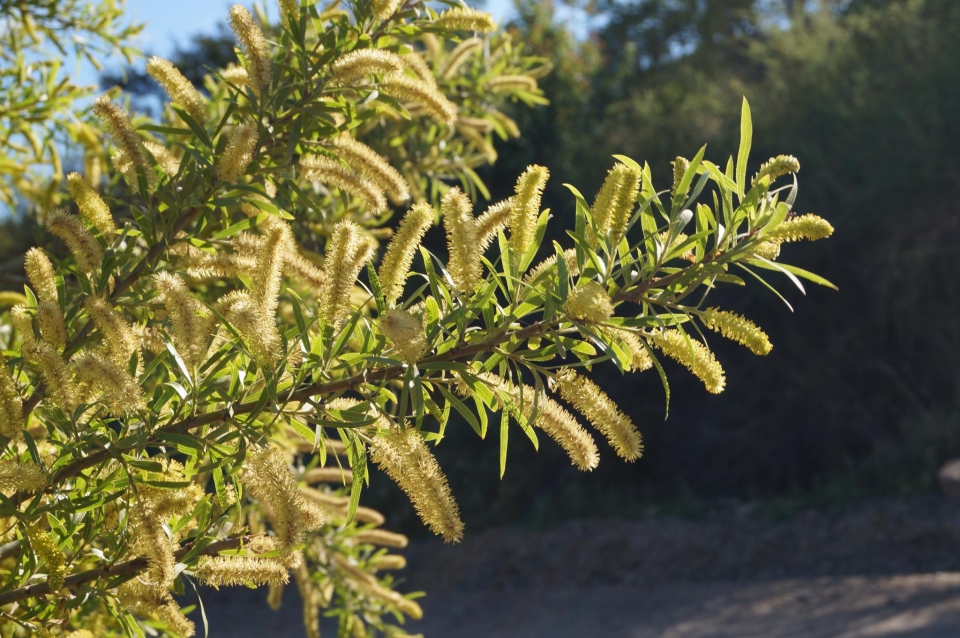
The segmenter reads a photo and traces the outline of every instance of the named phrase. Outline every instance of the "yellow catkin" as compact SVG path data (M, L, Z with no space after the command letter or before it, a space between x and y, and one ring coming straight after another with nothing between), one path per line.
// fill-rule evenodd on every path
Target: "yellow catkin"
M401 56L407 70L411 71L420 79L425 82L436 86L436 78L431 68L421 54L413 52Z
M389 311L382 316L379 321L380 328L401 359L410 365L414 364L422 358L427 351L428 347L422 319L408 311L396 309Z
M531 270L528 273L524 278L524 283L529 285L540 280L547 272L557 274L557 255L555 254L541 262ZM576 253L576 249L572 248L564 250L563 257L569 274L573 276L579 275L579 267L577 263Z
M115 223L109 208L101 197L79 173L73 172L68 175L66 180L67 188L72 198L76 203L81 215L94 225L106 239L112 238L116 231Z
M172 103L182 108L197 122L202 123L206 120L206 101L200 93L182 73L170 62L157 56L152 56L147 63L147 72L153 79L159 83L171 99Z
M70 251L78 267L82 272L91 273L100 266L103 258L103 250L90 231L83 224L79 217L68 213L62 210L53 210L46 216L45 225L50 232L63 240Z
M476 37L472 37L464 40L457 45L449 54L440 76L441 80L448 80L454 77L461 67L474 52L482 48L483 44L483 39Z
M289 576L287 568L281 561L275 558L264 558L237 556L205 556L200 558L194 574L199 582L215 587L244 585L254 587L264 585L276 586L289 582Z
M617 163L609 172L591 207L591 215L601 238L609 238L612 244L616 245L623 235L639 189L640 171L621 163Z
M154 276L154 285L159 294L157 299L164 304L172 326L172 337L177 350L189 367L196 367L205 361L211 336L215 323L215 317L200 301L190 294L184 282L178 275L162 272Z
M176 559L174 555L173 544L163 525L163 521L147 506L142 503L131 513L131 532L133 539L134 549L146 558L147 568L143 578L159 590L166 590L172 585L176 575Z
M102 96L93 101L93 111L107 128L122 157L117 160L129 167L129 171L124 171L132 183L136 185L135 174L130 172L136 167L141 167L151 190L155 184L156 176L143 151L142 141L133 128L126 112L106 96Z
M293 239L289 226L282 222L277 222L267 229L260 244L255 256L255 269L253 273L251 284L251 291L258 304L262 306L267 314L275 314L278 304L285 255Z
M246 69L241 66L231 66L221 71L221 76L225 81L238 87L242 87L248 84L249 80L249 76Z
M0 435L12 440L21 436L24 426L23 403L17 382L7 368L5 359L0 353Z
M395 14L401 3L401 0L373 0L370 5L370 9L375 18L382 21L385 21L389 19Z
M771 241L760 241L752 248L752 253L758 257L772 261L776 260L779 256L781 248L781 244L779 242Z
M220 313L226 317L234 328L241 334L253 357L262 367L271 368L279 361L281 354L278 333L275 324L272 329L267 324L272 318L268 319L264 314L262 306L246 291L236 290L225 295L217 301L217 307Z
M179 606L167 590L146 584L136 577L120 585L117 591L117 597L122 606L129 611L138 615L158 618L176 635L182 638L188 638L195 635L195 627L192 621L186 618L181 611Z
M66 346L67 339L67 335L64 317L59 304L55 301L39 301L36 313L36 321L42 338L59 350L63 350Z
M574 416L552 399L543 395L539 396L535 389L526 385L517 385L492 373L482 373L481 377L490 385L504 395L531 425L539 428L563 448L573 464L582 471L589 471L597 467L599 460L599 454L595 441ZM459 387L459 391L469 391L464 383ZM535 406L538 413L534 414Z
M332 554L331 559L332 565L336 570L352 588L361 593L372 598L379 599L395 607L400 611L414 619L422 619L422 610L418 604L396 592L381 585L375 577L352 563L345 557L338 554ZM366 636L366 632L360 635Z
M616 202L610 213L608 235L611 245L616 246L624 236L636 203L640 185L641 173L639 169L631 167L626 167L623 178L619 185Z
M383 554L381 555L372 557L368 560L367 565L368 569L376 571L398 570L406 568L407 562L404 556L392 554Z
M427 115L439 124L453 125L457 116L457 106L445 97L435 85L418 78L413 78L401 73L393 73L384 77L379 87L388 95L400 101L410 102L422 108Z
M318 291L326 277L324 270L318 267L312 262L299 253L296 244L290 244L284 256L283 269L284 274L304 286L313 291Z
M319 529L323 524L326 517L322 509L317 505L304 499L299 490L293 473L280 451L271 447L260 450L252 451L244 464L241 477L244 487L261 503L276 534L282 551L289 552L300 542L305 532Z
M315 182L320 182L347 192L365 204L373 213L378 213L386 209L387 203L382 191L379 187L339 161L325 156L317 155L302 155L299 161L298 171L302 178Z
M436 27L443 29L474 31L485 33L492 32L496 27L496 22L490 13L467 7L454 7L440 13L434 23Z
M56 275L52 263L42 249L34 247L28 250L25 256L25 269L29 281L35 294L40 301L58 303L59 297L56 281Z
M413 504L424 524L434 533L440 535L448 542L459 542L462 538L464 526L459 515L459 510L450 490L446 477L420 434L412 427L403 428L389 422L386 418L381 416L378 420L376 434L372 435L369 448L371 460L401 488ZM340 399L335 405L342 409L357 403Z
M44 489L47 485L47 479L42 469L37 465L31 462L22 463L15 459L0 460L0 491L7 492L15 491L20 492L34 492Z
M145 402L141 388L134 378L123 368L118 365L113 361L97 353L87 352L77 355L72 361L79 382L87 384L103 393L105 402L110 410L115 414L134 412L145 408Z
M477 288L482 280L482 263L478 243L477 225L472 213L473 206L469 198L457 187L453 187L441 198L441 209L447 237L449 256L447 268L457 290L464 293L472 292Z
M376 529L358 531L350 540L354 543L359 544L371 544L381 546L401 549L407 547L408 543L408 538L404 535L384 530Z
M549 177L549 172L544 166L530 165L520 176L517 181L511 207L509 226L510 226L510 244L515 262L518 263L533 243L540 211L542 194Z
M47 583L51 592L55 593L62 589L67 571L65 554L59 548L53 535L49 532L37 527L31 527L28 532L28 536L31 548L39 561L47 570Z
M737 342L751 350L755 355L766 355L772 350L772 346L767 335L753 322L735 313L714 308L709 308L700 315L703 324L710 329L720 333L725 337Z
M85 629L81 629L70 633L65 635L65 638L96 638L92 632Z
M277 0L277 2L281 17L285 24L294 24L298 22L300 17L300 4L299 0Z
M480 252L484 252L498 235L499 231L503 229L509 224L512 213L513 198L508 198L492 205L481 215L476 219L477 231Z
M43 380L49 402L70 413L77 405L78 399L73 374L69 367L60 354L55 348L46 342L40 341L25 348L24 356L35 363Z
M636 334L627 330L620 328L608 327L603 330L616 336L629 351L631 355L631 361L630 370L637 371L644 371L653 368L653 360L647 348Z
M725 373L711 351L702 343L692 338L688 338L677 329L669 329L662 332L655 332L650 336L650 340L667 355L686 367L703 382L708 392L718 394L722 392L725 386Z
M602 433L619 456L629 461L634 461L642 456L643 448L641 435L633 423L618 407L605 392L590 380L568 368L560 371L556 378L558 391L561 397L576 408L598 431Z
M318 294L318 314L326 324L337 330L351 310L350 293L364 264L372 258L373 254L372 246L361 235L361 229L356 223L344 219L334 227L326 261L328 265L325 279Z
M609 171L602 185L595 198L590 210L591 216L600 237L605 237L609 228L610 221L625 174L626 165L617 162ZM592 228L588 228L588 233L591 244L596 245L596 239L593 235Z
M236 126L229 134L227 143L216 164L216 171L221 180L228 182L237 182L241 180L253 158L258 145L258 135L257 124L250 122L245 122Z
M26 304L22 304L13 307L10 311L10 317L11 323L15 330L20 333L22 340L22 349L24 358L32 360L35 353L31 350L35 345L35 335L31 315L28 311Z
M769 177L772 181L783 175L799 172L800 168L799 162L795 157L787 155L781 155L773 158L762 164L758 172L753 179L753 183L764 177Z
M835 230L830 223L817 215L805 214L782 222L763 238L766 242L785 243L805 240L814 241L830 237Z
M334 60L331 66L331 72L334 78L342 84L352 84L367 75L376 74L384 75L403 71L405 65L401 57L395 53L380 49L367 48L354 50Z
M152 155L157 162L167 175L171 178L178 174L180 167L180 160L165 146L159 143L148 140L143 142L145 147Z
M132 355L139 348L139 340L131 325L102 297L90 297L85 301L84 306L88 314L101 334L104 351L111 360L120 367L125 369L129 363Z
M394 203L403 203L409 199L409 186L400 173L389 164L388 160L368 146L348 135L343 135L334 139L332 143L335 153L345 161L353 170L385 192Z
M602 323L612 316L614 310L611 298L603 286L592 280L586 280L579 283L568 295L564 308L570 316L579 320L591 323Z
M538 87L536 79L525 75L502 75L490 78L487 82L487 87L495 92L517 90L536 91Z
M413 206L402 219L396 232L388 245L378 273L378 276L387 306L393 307L402 294L413 259L424 235L433 223L434 213L433 207L425 203L420 203Z
M344 485L353 483L353 474L350 469L337 467L320 467L313 468L305 472L301 479L305 484L312 485L318 483L331 483Z
M672 162L673 170L673 184L671 193L677 196L679 187L683 178L690 166L690 162L685 158L679 156Z
M261 30L248 10L241 5L234 5L229 9L228 18L229 24L235 35L245 58L245 64L251 85L258 93L270 84L272 67L267 43Z

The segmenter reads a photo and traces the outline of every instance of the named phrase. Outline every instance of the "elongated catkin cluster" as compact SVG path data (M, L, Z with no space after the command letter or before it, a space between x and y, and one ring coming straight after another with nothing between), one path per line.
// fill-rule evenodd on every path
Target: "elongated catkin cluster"
M482 279L482 264L476 220L473 215L470 199L458 188L454 186L441 198L441 209L448 242L449 257L447 267L456 289L461 292L468 293L473 291L479 286Z
M778 244L805 240L814 241L830 237L835 231L830 223L817 215L805 214L782 222L768 234L763 237L764 241Z
M479 10L467 7L455 7L446 10L439 14L434 24L441 29L474 31L485 33L492 32L496 27L496 22L490 14Z
M173 103L182 108L195 120L199 123L205 122L207 116L205 99L183 74L170 62L157 56L153 56L148 60L147 67L148 74L163 87Z
M334 227L327 255L326 277L318 294L318 313L326 325L338 329L351 310L350 303L350 293L363 266L372 259L375 249L373 240L364 235L357 224L348 220L343 220Z
M518 179L515 188L515 194L512 198L510 213L510 244L515 262L519 262L534 241L541 203L542 194L549 176L549 172L545 167L534 165L527 167Z
M568 295L564 308L571 316L579 320L591 323L601 323L611 317L614 311L612 300L604 287L593 280L584 280L579 283Z
M136 185L137 181L135 170L139 166L144 172L149 188L152 190L156 184L156 175L144 152L142 141L133 128L126 112L106 96L102 96L93 101L93 111L107 128L114 142L118 148L117 154L114 158L114 164L131 185Z
M599 237L608 238L613 246L617 245L624 234L637 198L641 176L640 171L623 163L617 163L609 172L591 207L591 215L596 225Z
M753 322L735 313L714 308L710 308L702 313L700 317L705 326L748 348L755 354L766 355L772 350L772 346L767 335Z
M157 299L164 304L172 325L172 337L177 350L189 367L194 368L204 362L213 330L215 319L212 313L198 300L190 294L183 280L177 275L166 272L161 272L154 276L154 285L159 294Z
M510 223L513 210L513 198L508 198L492 205L480 216L477 219L477 232L480 250L485 251L497 236L499 231L507 227Z
M288 569L278 558L264 558L240 556L205 556L200 558L197 567L194 571L194 575L200 582L215 587L245 585L243 586L279 585L289 583Z
M386 209L387 203L383 195L383 190L377 185L343 163L332 158L320 155L302 155L299 161L298 171L302 178L315 182L320 182L347 192L362 202L374 213L378 213Z
M19 390L18 384L11 374L7 366L5 358L0 353L0 434L8 439L14 440L20 437L25 424L23 410L23 402Z
M52 533L35 526L29 529L28 538L32 549L37 557L47 569L47 583L51 592L57 592L63 587L67 569L66 564L66 558L62 550L60 550Z
M391 73L383 78L379 87L388 95L398 100L412 103L423 109L428 116L439 124L452 125L456 120L458 110L456 105L447 98L439 89L433 81L426 81L419 77L414 78L402 73Z
M67 176L67 189L73 199L77 204L81 215L85 218L108 240L112 238L116 231L116 227L111 213L108 206L86 180L79 174L75 172Z
M282 453L272 446L250 453L244 465L241 478L244 486L261 504L276 534L282 551L289 552L300 542L305 532L320 529L326 517L322 509L317 505L304 499L297 486L294 475Z
M368 146L348 135L343 135L334 139L332 143L335 152L356 172L364 178L377 186L381 191L386 192L391 201L398 204L405 202L409 199L409 187L407 183L397 170L392 167L386 159Z
M783 175L799 172L800 168L799 162L795 157L787 155L781 155L773 158L762 164L759 171L754 177L752 181L755 182L765 177L769 177L772 181Z
M378 276L387 306L393 307L402 294L413 259L424 235L433 223L434 213L433 207L425 203L420 203L413 206L402 219L395 234L389 243L378 273Z
M354 50L334 60L330 67L333 77L342 84L353 84L365 76L375 74L384 75L402 72L406 67L401 57L395 53L380 49L367 48Z
M722 392L725 386L725 375L721 366L711 351L700 341L687 337L677 329L668 329L662 332L655 332L649 337L650 341L667 355L686 367L703 382L708 392L718 394Z
M493 388L507 398L516 410L534 426L542 430L564 449L575 466L582 471L593 470L599 464L599 453L594 439L577 421L574 416L549 397L538 394L534 388L526 385L517 385L492 373L484 373L479 376ZM457 389L464 393L469 393L469 387L463 382Z
M82 352L72 359L73 366L76 371L76 377L79 382L84 383L102 393L105 402L113 414L122 414L145 409L145 402L141 387L125 368L99 353L93 352Z
M218 159L216 165L216 171L221 180L228 182L237 182L241 180L253 158L257 148L259 137L256 123L244 122L234 127L227 139L227 143L222 154Z
M380 319L379 324L382 331L398 354L401 359L407 363L414 364L422 358L428 347L422 318L408 311L396 309L387 312Z
M440 74L441 80L448 80L454 77L462 66L469 58L473 53L481 49L483 45L483 39L476 37L472 37L466 39L461 42L449 53L444 66Z
M236 37L245 58L245 65L249 78L251 86L259 93L268 86L271 80L272 68L268 46L262 31L248 10L241 5L234 5L229 9L228 19L230 26Z
M567 368L560 371L556 378L558 392L563 399L574 406L595 428L603 434L619 456L629 461L634 461L642 455L643 447L641 435L633 423L617 406L606 393L590 380Z
M103 258L103 249L78 216L70 214L63 210L54 210L47 214L45 225L48 231L62 239L70 251L78 267L82 272L90 273L99 268Z
M47 479L42 469L32 462L22 462L11 459L0 460L0 491L7 492L17 491L32 492L41 490L47 486Z

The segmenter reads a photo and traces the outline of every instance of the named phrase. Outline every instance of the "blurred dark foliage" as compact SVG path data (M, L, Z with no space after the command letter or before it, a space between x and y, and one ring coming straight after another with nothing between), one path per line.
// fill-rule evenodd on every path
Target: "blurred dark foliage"
M638 464L624 464L607 448L599 469L586 476L573 470L564 454L546 442L538 453L519 435L511 438L506 481L499 482L497 433L479 446L470 427L451 427L436 452L471 528L518 521L539 524L575 516L635 514L653 506L695 513L699 500L718 497L778 499L780 503L834 502L867 496L930 490L939 463L960 453L960 266L952 251L960 239L960 120L960 3L950 0L793 1L789 0L599 0L577 8L593 29L588 38L576 38L548 1L519 0L519 16L509 27L531 52L552 59L556 71L541 82L552 104L536 110L515 109L523 138L500 146L500 161L482 174L497 199L509 195L514 178L529 163L541 163L553 171L544 202L558 218L572 218L574 202L562 183L575 183L591 200L616 152L650 163L656 182L667 188L675 155L693 156L701 144L709 143L707 156L722 164L736 146L741 95L750 99L754 117L754 164L783 152L801 159L799 212L815 212L829 219L838 230L831 241L785 247L783 259L822 274L839 285L841 292L809 287L806 299L784 279L776 283L797 311L793 312L759 284L734 297L737 309L766 328L776 348L764 359L717 338L711 341L728 373L728 391L711 396L680 367L668 365L673 399L665 422L663 389L654 371L624 379L611 371L598 379L644 431L647 454ZM193 80L232 56L232 41L224 34L197 40L173 58ZM390 513L393 526L419 529L409 505L391 482L375 476L370 490L371 504ZM148 80L128 72L127 90L156 94ZM442 255L442 232L427 235Z

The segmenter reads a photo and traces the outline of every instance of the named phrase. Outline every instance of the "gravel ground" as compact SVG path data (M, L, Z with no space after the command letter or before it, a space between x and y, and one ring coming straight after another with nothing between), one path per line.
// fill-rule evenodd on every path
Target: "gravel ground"
M450 546L431 540L414 542L406 552L409 561L401 591L425 590L424 620L407 627L428 637L687 638L781 637L790 638L885 636L919 638L960 637L960 503L932 497L870 501L835 512L809 510L782 522L771 522L753 505L723 505L695 520L656 516L641 520L597 520L569 522L545 533L498 529L469 534L461 545ZM267 610L261 592L224 592L206 599L213 637L302 636L296 593L278 614Z

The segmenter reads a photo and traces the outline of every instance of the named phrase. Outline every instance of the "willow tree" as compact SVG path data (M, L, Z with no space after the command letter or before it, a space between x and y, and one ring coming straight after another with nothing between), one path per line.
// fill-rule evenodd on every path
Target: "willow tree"
M396 623L422 616L416 601L392 587L407 538L382 528L383 516L361 504L371 462L399 485L429 530L453 543L465 529L445 476L431 452L451 423L498 433L502 479L509 435L562 447L578 470L591 471L604 453L635 462L644 451L639 429L589 377L596 366L659 375L670 399L662 358L676 359L716 394L725 388L724 372L707 343L714 334L740 342L757 355L770 352L771 342L752 321L707 303L716 287L776 275L828 283L778 259L783 243L827 237L833 230L821 217L795 214L797 159L774 157L749 178L750 116L744 103L740 154L721 168L699 153L673 163L673 182L658 191L648 166L617 156L600 191L589 200L571 186L570 208L555 219L540 204L549 169L532 165L518 177L512 198L475 210L486 189L473 168L495 159L494 139L519 133L501 108L508 100L541 103L537 78L549 69L543 60L525 57L485 13L456 5L442 10L415 0L322 5L283 0L278 26L235 5L227 16L237 39L237 64L211 72L201 92L165 59L151 58L146 68L171 97L160 119L132 118L115 96L101 96L87 106L109 135L107 171L66 176L68 206L42 211L52 250L34 248L26 253L24 302L5 312L0 377L0 533L0 617L3 635L139 636L145 627L179 637L196 632L179 605L196 597L196 584L264 586L273 607L291 579L302 595L306 634L317 636L322 609L338 617L342 635L406 635ZM445 232L448 250L436 255L420 244L426 232ZM548 223L565 225L566 242L540 245Z

